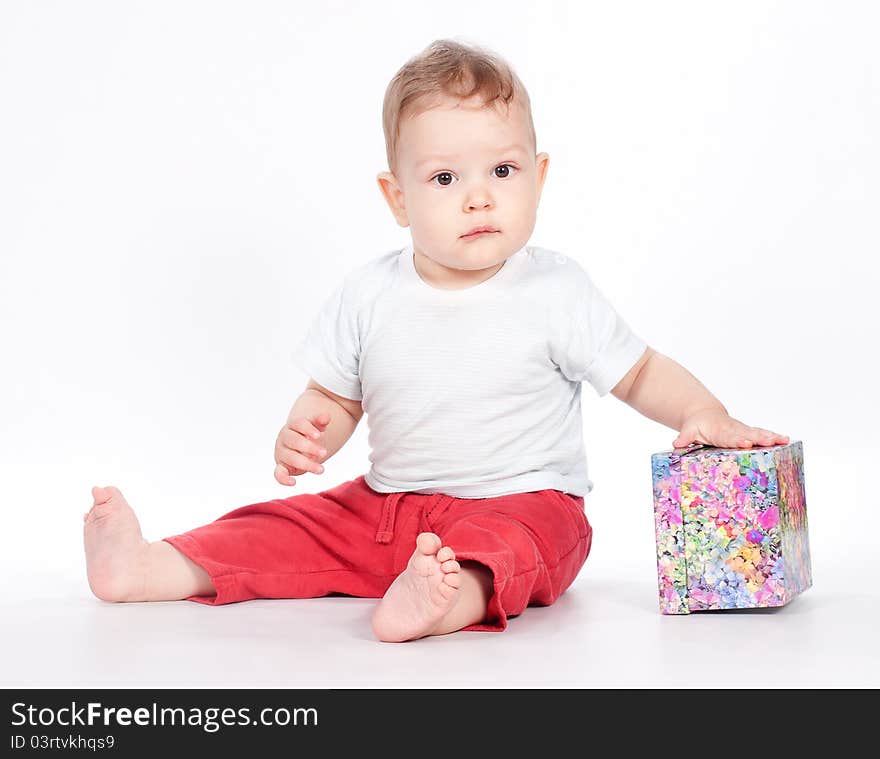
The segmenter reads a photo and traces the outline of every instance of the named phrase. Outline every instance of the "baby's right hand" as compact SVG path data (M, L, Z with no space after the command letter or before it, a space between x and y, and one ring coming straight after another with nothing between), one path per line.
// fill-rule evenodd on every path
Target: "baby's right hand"
M324 470L320 463L325 459L327 452L324 448L321 437L332 419L329 414L323 413L313 418L297 417L289 419L278 435L275 447L275 458L276 466L274 474L275 478L280 484L290 486L295 484L294 475L298 476L308 471L320 475Z

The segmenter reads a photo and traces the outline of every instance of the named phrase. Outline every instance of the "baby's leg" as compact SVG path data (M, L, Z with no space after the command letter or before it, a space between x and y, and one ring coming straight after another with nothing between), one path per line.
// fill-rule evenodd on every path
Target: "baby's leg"
M589 554L592 538L592 529L583 511L583 499L549 489L481 499L456 499L432 511L427 524L435 531L436 545L440 544L439 534L445 547L436 553L435 562L448 558L445 551L455 555L463 577L468 566L473 570L472 579L482 585L481 592L470 596L481 601L482 617L478 613L481 607L474 607L474 614L461 614L457 604L438 627L427 634L441 634L452 629L503 631L507 626L507 619L520 613L529 605L550 605L573 582Z
M418 535L416 548L405 569L394 581L375 610L372 619L373 631L380 640L388 642L400 642L417 639L431 635L443 635L482 621L486 615L488 600L492 593L493 582L490 570L481 564L471 561L459 563L450 547L444 546L438 535L426 532Z
M165 541L150 543L143 538L137 517L118 489L94 487L92 491L95 505L84 516L84 539L88 580L92 592L101 600L122 602L180 600L193 595L215 595L215 589L207 573Z

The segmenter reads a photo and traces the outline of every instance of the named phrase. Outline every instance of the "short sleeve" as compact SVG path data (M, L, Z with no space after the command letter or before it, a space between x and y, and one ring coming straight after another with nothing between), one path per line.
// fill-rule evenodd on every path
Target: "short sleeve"
M304 338L293 352L293 362L319 384L336 394L352 400L362 400L362 391L359 374L360 339L358 332L358 315L350 280L346 280L324 303L313 320Z
M565 377L574 382L588 381L601 397L610 392L642 356L648 344L632 331L626 322L617 312L583 269L578 269L579 285L574 292L573 301L557 312L558 323L551 346L551 357Z

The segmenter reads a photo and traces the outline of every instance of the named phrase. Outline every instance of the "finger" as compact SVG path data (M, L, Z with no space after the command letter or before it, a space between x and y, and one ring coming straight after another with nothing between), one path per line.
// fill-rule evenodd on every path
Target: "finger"
M688 430L682 430L673 442L673 448L685 448L694 440L694 436L692 432Z
M725 446L735 448L751 448L756 437L752 433L738 429L727 433L726 438Z
M298 476L303 474L308 470L294 466L286 461L287 452L282 451L281 454L276 456L276 464L285 468L286 468L288 476Z
M310 439L319 439L323 431L323 430L312 424L312 422L307 419L301 417L297 417L289 422L288 428Z
M754 444L758 446L766 446L771 445L775 437L772 433L756 429L753 433L750 434L749 439L753 440Z
M741 443L740 447L751 447L752 445L765 446L772 445L777 438L776 433L761 428L753 427L746 427L741 436Z
M717 445L729 448L747 448L751 447L756 437L753 433L751 428L737 420L731 420L718 435L718 441Z
M782 444L786 444L789 440L787 436L782 435L769 430L756 428L760 436L759 438L762 444L767 445Z
M332 420L331 416L327 413L322 413L315 417L311 420L314 425L323 431L329 424Z
M673 443L673 447L681 449L685 448L693 443L704 444L710 444L708 440L700 434L699 430L689 428L682 431Z
M281 462L290 467L318 474L323 473L324 469L321 464L296 451L290 451L281 455Z
M296 481L294 477L290 476L288 469L283 464L278 464L275 469L274 474L276 480L281 484L286 486L290 486L294 485Z
M282 448L306 455L318 461L322 461L327 454L327 450L318 442L309 441L306 437L297 432L290 430L281 436Z

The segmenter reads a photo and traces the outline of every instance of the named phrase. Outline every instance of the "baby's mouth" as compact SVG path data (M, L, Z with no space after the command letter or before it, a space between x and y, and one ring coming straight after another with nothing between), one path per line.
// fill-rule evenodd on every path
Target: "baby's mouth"
M462 239L470 239L487 235L494 234L499 232L499 230L481 230L463 235L462 234Z

